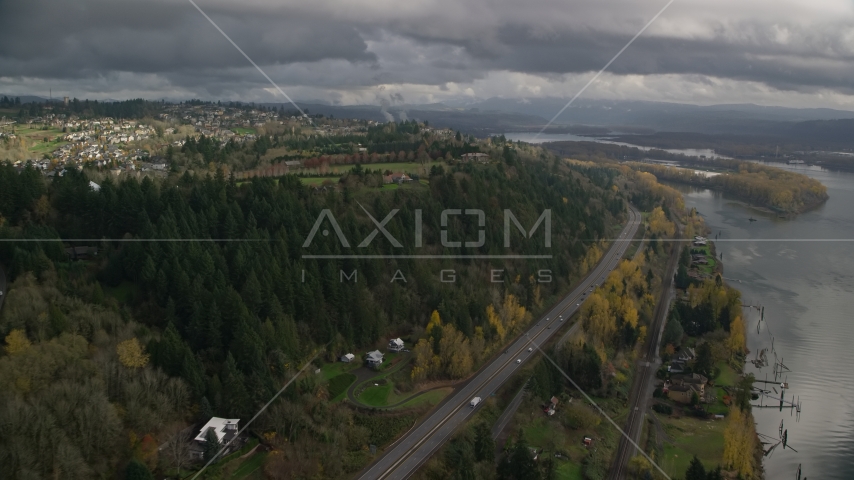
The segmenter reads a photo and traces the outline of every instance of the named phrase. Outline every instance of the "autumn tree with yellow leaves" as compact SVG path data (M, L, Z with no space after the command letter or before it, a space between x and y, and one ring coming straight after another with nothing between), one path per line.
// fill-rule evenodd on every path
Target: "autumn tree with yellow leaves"
M525 307L519 303L518 298L514 295L510 293L505 293L503 300L498 304L498 300L487 306L486 310L487 322L490 326L497 337L498 343L503 342L507 334L510 333L530 319L530 315Z
M425 338L420 339L413 348L414 364L410 374L413 381L421 381L441 375L454 379L463 378L471 372L479 355L483 349L483 338L482 329L477 330L474 339L471 340L450 324L443 325L438 311L433 310L426 331L429 336L439 341L433 342Z
M25 351L31 347L31 343L23 329L13 329L5 338L6 347L5 349L7 354L11 355L15 355Z
M150 356L146 353L136 337L120 342L117 346L117 351L120 362L126 367L131 368L144 368L148 363Z
M669 220L661 207L655 207L648 217L648 222L650 233L660 238L667 237L671 237L675 232L675 224Z
M755 432L755 424L752 416L749 411L742 411L737 407L732 407L727 418L727 423L724 433L724 442L723 463L727 469L734 470L740 474L741 478L748 479L756 478L755 454L757 445L757 440Z
M586 300L581 310L583 331L593 347L604 361L607 347L621 347L632 348L646 333L645 327L640 325L641 309L649 315L654 304L654 299L649 293L642 267L643 257L638 260L623 260L615 270L611 271L602 284Z

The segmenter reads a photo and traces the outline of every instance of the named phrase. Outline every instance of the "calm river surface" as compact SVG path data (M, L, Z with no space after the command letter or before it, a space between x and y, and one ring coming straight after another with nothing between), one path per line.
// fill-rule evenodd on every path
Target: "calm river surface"
M799 397L802 405L800 420L788 410L753 408L759 433L777 438L781 418L788 433L788 442L797 452L779 447L765 461L766 479L795 479L798 464L802 464L804 475L811 479L854 479L854 311L854 174L825 171L818 167L788 167L817 179L827 186L830 198L825 205L790 220L777 219L748 209L725 195L704 189L673 185L683 193L687 207L696 207L712 231L711 238L720 233L716 251L723 253L724 276L730 284L740 290L745 304L764 306L766 323L757 334L758 310L745 308L750 359L762 348L770 348L773 334L776 354L791 371L785 374L789 383L786 400ZM773 380L772 366L758 370L749 362L746 369L760 379ZM770 362L774 363L774 354L768 354Z

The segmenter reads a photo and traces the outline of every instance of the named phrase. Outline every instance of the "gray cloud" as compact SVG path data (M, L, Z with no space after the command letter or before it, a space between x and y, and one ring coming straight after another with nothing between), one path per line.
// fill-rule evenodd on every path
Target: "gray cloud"
M339 102L403 103L394 96L404 94L410 102L493 96L569 96L580 76L599 69L660 7L627 0L583 2L484 0L438 0L403 4L382 0L354 0L346 2L298 2L199 0L199 5L286 91ZM0 3L0 91L34 93L31 89L54 85L80 97L92 94L116 98L136 92L143 96L229 98L257 101L275 99L266 82L186 0L79 0L60 5L46 0ZM616 97L643 92L626 79L645 78L648 84L669 85L688 102L696 91L713 100L716 87L726 101L741 84L744 94L768 99L767 90L795 93L823 98L854 95L854 7L844 0L817 0L808 7L789 0L758 0L746 6L733 0L711 4L697 0L679 0L611 66L609 77L615 90L593 88L589 93Z

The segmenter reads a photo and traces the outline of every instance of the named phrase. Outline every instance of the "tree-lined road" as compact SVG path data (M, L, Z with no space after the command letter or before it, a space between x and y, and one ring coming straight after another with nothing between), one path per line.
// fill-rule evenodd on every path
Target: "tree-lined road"
M377 460L366 468L358 478L366 480L376 480L405 479L413 473L449 439L456 429L472 416L476 409L469 406L473 397L487 398L492 394L534 355L538 346L545 344L576 311L578 306L592 289L603 281L607 274L617 266L626 248L633 240L641 219L639 212L630 205L628 223L594 269L566 296L506 349L505 353L497 355L467 382L450 395L422 422L407 433ZM571 328L576 329L580 321Z

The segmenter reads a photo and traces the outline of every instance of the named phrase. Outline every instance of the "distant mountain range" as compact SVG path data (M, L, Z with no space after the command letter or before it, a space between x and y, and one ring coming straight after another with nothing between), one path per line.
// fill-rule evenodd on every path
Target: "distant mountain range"
M549 129L549 133L572 133L585 135L603 135L619 133L648 134L667 132L687 132L710 135L766 136L854 145L854 111L820 108L769 107L750 104L728 104L705 106L675 103L619 100L601 100L579 99L558 118ZM339 106L316 100L296 102L309 113L342 118L358 118L380 121L413 119L481 136L516 131L539 131L568 101L562 98L518 99L491 98L486 100L467 103L400 105L387 106L369 105ZM23 103L48 100L37 96L20 96ZM265 106L283 107L287 110L293 110L293 106L286 103L264 103Z
M854 119L854 111L819 108L807 108L769 107L750 104L734 104L703 106L673 103L634 101L578 100L553 123L550 132L568 131L574 133L604 133L610 131L629 133L678 132L692 132L710 134L780 135L799 122ZM427 120L437 125L483 134L522 130L538 130L565 105L566 99L535 99L527 101L494 98L464 105L429 104L425 105L399 105L384 107L367 105L351 106L338 106L316 102L297 102L311 112L342 117L371 119L379 121L409 119Z

